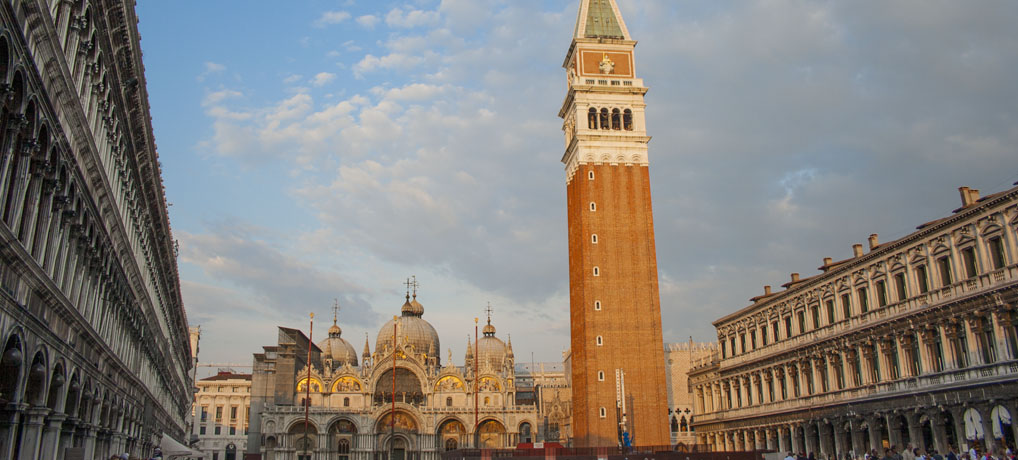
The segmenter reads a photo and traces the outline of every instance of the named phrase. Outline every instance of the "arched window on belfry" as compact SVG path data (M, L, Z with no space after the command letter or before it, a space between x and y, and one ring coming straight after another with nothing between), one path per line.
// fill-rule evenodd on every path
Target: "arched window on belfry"
M622 126L621 119L621 113L619 109L616 108L612 110L611 121L611 130L621 130Z
M600 111L600 129L605 130L610 129L609 122L609 112L607 108L602 108Z
M597 110L594 108L590 108L588 111L588 129L597 129Z
M671 418L671 432L678 432L679 430L679 424L677 418L673 415Z
M633 123L633 115L631 109L625 109L623 113L623 126L625 130L630 131L634 130Z

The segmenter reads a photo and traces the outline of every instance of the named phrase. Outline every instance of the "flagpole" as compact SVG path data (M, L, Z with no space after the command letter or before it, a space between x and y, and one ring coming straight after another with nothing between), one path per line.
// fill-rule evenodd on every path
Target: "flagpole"
M395 398L396 394L396 346L397 332L398 316L393 316L393 343L392 358L393 362L392 373L392 409L390 415L390 429L389 452L390 460L392 455L394 440L395 414L396 404Z
M474 343L475 347L474 360L475 367L474 380L474 396L475 394L474 403L475 415L474 434L475 448L479 447L479 442L478 423L479 419L478 402L479 380L478 367L479 360L478 335L478 323L479 319L475 316L475 339Z
M311 377L311 348L313 345L312 335L313 337L313 322L314 314L310 312L310 320L308 341L307 365L308 369L306 381L305 416L304 433L305 449L308 449L309 445L308 433L309 423L309 410L311 403L310 397Z

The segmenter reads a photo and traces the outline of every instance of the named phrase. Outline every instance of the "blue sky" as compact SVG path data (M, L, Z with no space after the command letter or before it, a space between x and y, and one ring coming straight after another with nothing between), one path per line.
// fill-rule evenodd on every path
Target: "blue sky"
M281 3L258 1L144 1L137 5L153 121L180 256L181 280L190 323L203 326L202 361L245 362L262 346L275 343L275 326L305 327L309 310L317 314L316 337L323 338L334 298L340 299L343 334L358 350L402 304L404 277L417 275L426 316L459 363L475 316L491 301L500 337L510 333L519 359L559 360L568 342L564 171L559 161L564 145L557 112L565 94L564 58L576 16L575 0L314 1ZM665 338L670 341L714 339L711 321L746 305L767 284L780 286L792 271L811 275L824 257L844 258L872 232L886 242L958 207L958 185L998 192L1018 180L1014 148L1018 143L1018 35L1012 26L1018 7L1014 2L856 2L619 0L629 30L637 41L637 72L651 88L647 98L652 182Z

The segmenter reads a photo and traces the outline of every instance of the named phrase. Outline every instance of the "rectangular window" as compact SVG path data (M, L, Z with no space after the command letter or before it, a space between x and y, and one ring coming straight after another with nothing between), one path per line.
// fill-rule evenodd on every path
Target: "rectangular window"
M230 426L229 429L229 434L232 435L236 435L236 427L234 426Z
M797 317L799 329L800 334L805 332L806 328L805 315L804 311L800 311L798 312L797 313Z
M237 406L231 406L230 413L230 420L236 420L237 418Z
M214 429L214 434L216 435L220 435L221 433L221 426L217 425Z
M869 308L868 303L868 296L867 289L864 287L857 290L857 295L859 302L860 308L860 312L864 314L867 313Z
M940 272L940 276L941 286L944 287L950 286L953 282L952 280L951 265L950 260L948 256L944 256L937 260L938 268Z
M841 390L845 388L845 382L844 367L839 359L835 366L836 379L837 389Z
M981 332L980 337L983 359L983 363L992 363L996 361L996 342L992 324L993 323L986 318L981 318Z
M921 361L918 338L914 335L913 335L910 342L909 358L911 367L912 376L917 376L921 375Z
M887 297L886 286L885 282L881 280L876 282L876 287L878 299L878 306L882 307L886 306L888 302Z
M781 396L782 400L786 400L788 397L786 378L782 377L779 381L780 385Z
M855 358L853 363L854 376L853 374L854 381L854 385L857 386L862 385L862 368L861 353L855 353Z
M722 339L720 344L721 350L721 354L722 358L727 358L726 346L726 342Z
M773 402L775 399L774 383L773 380L767 380L768 386L769 401Z
M925 265L921 265L916 268L916 274L918 286L920 293L924 294L928 292L929 288L927 269Z
M785 326L785 334L786 338L790 338L792 335L792 324L791 317L786 317L784 318Z
M223 408L222 406L218 406L216 407L216 411L215 418L216 422L220 422L222 420L223 414Z
M201 425L199 428L199 434L201 435L205 435L207 430L207 428L205 425Z
M750 336L751 348L753 350L757 349L756 332L757 331L753 330L749 332Z
M205 422L207 421L208 411L208 406L203 405L201 408L201 422Z
M900 378L900 371L898 350L896 345L892 344L888 348L888 353L887 353L889 372L891 380L896 380Z
M1006 265L1005 260L1005 255L1001 237L994 237L988 240L991 259L995 271L1002 268Z
M747 352L745 336L745 333L740 333L739 336L739 351L741 355L741 353L745 353Z
M958 326L958 332L954 342L955 352L959 368L964 368L968 366L968 360L967 335L965 330L965 326L962 324Z
M827 314L829 323L833 323L836 321L835 314L835 308L833 300L826 300L826 306ZM843 319L849 318L850 316L848 311L844 311Z
M218 452L214 452L212 455L212 460L219 460L219 456Z
M760 329L760 333L762 345L765 346L768 344L768 328L766 325L762 325Z
M977 276L976 263L975 252L973 247L963 248L961 252L965 269L965 274L967 279L973 278Z
M934 331L931 348L934 354L933 364L935 372L942 372L944 369L944 358L943 345L939 331Z
M846 319L851 318L852 314L851 301L851 297L848 293L841 295L841 302L844 315Z
M898 301L904 301L907 297L907 291L904 274L899 272L898 274L894 275L895 287Z
M772 324L773 336L773 340L774 342L778 342L780 340L779 335L779 325L778 321L774 321Z
M820 314L818 306L812 306L811 309L813 329L818 329L820 326Z
M731 337L729 341L730 345L730 352L731 356L736 356L738 353L736 347L735 336Z
M820 371L821 388L823 393L829 392L830 390L828 379L829 375L828 374L828 370L826 365L820 365L819 371Z
M876 343L873 346L870 364L871 364L871 374L872 382L876 383L881 381L880 356Z

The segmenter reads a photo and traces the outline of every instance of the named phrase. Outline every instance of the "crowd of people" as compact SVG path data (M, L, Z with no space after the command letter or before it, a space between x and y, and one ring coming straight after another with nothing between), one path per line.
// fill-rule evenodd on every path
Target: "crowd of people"
M900 453L895 445L885 449L882 456L875 449L858 456L853 450L846 453L843 460L1016 460L1015 451L1011 446L1000 447L996 452L982 451L973 446L966 452L957 453L953 447L949 447L947 453L941 453L934 449L926 450L915 448L909 443ZM814 453L801 452L797 454L788 452L784 460L818 460ZM822 460L837 460L831 458Z

